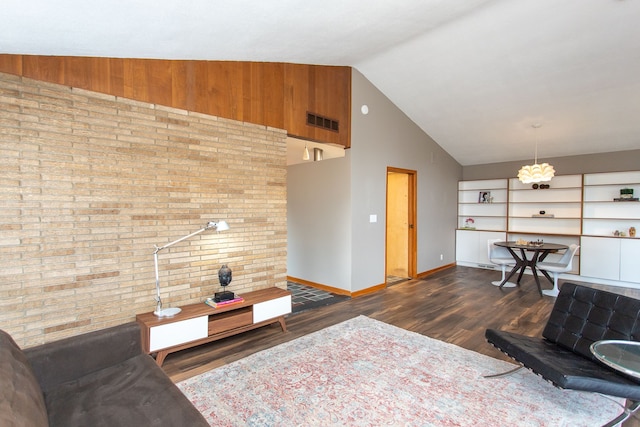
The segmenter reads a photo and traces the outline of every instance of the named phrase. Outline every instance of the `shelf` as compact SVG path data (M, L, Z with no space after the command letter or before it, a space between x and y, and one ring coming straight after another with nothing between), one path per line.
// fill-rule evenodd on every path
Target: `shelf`
M599 220L610 221L618 221L616 220L625 221L633 221L640 222L640 218L636 217L624 217L608 216L610 217L605 216L602 216L598 217L584 217L583 219L586 221L595 221Z
M571 235L564 233L549 233L533 232L507 231L507 234L511 236L516 235L539 236L553 236L569 238L573 239L578 238L582 235Z
M585 174L584 179L584 187L590 186L617 185L623 186L638 185L640 182L640 171L629 171L627 172L613 172L603 173Z
M604 238L619 239L640 240L640 236L636 235L635 237L627 236L623 236L605 235L587 234L583 234L582 237L593 237Z
M506 202L497 202L487 203L469 202L460 202L460 204L469 205L483 205L481 206L490 205L505 205L508 203Z
M528 216L510 216L510 218L531 219L543 220L546 219L562 219L575 220L579 220L582 218L578 217L567 217L554 215L550 216L546 215L530 215Z
M458 186L458 190L465 191L470 191L474 190L477 191L486 190L490 191L496 189L507 189L508 183L507 179L494 179L490 180L481 180L463 181L459 181Z
M628 201L623 202L612 200L586 200L585 199L584 204L589 204L598 203L607 204L618 205L627 203L632 204L632 203L640 201L640 200Z

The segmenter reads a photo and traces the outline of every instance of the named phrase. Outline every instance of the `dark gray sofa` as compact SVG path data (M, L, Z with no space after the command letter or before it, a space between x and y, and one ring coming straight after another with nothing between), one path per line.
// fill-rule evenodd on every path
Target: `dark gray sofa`
M140 329L137 323L134 322L21 350L7 332L0 331L0 426L84 426L208 426L207 422L149 355L142 353Z

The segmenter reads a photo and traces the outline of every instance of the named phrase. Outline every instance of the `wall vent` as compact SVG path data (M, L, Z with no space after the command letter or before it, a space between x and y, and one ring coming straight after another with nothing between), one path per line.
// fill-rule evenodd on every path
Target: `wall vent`
M307 112L307 125L318 127L335 132L339 132L339 121L324 117L314 113Z

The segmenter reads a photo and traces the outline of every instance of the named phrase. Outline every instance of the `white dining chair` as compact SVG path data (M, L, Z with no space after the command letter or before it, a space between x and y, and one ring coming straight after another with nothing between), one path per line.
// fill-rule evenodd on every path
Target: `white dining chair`
M488 239L488 259L493 264L501 267L502 277L500 281L494 281L490 283L495 286L499 286L505 278L506 272L506 268L515 266L516 262L515 260L507 249L503 247L497 246L493 243L504 240L502 239ZM503 287L516 287L516 284L512 282L506 282Z
M559 293L558 280L560 273L569 272L572 268L572 262L575 255L580 246L572 243L558 262L539 261L536 266L540 270L553 274L554 283L553 288L549 290L543 290L542 293L547 296L557 297Z

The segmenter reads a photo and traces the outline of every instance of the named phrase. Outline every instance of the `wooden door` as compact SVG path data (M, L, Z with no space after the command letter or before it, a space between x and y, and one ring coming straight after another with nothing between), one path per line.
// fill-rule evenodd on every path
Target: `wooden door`
M416 229L415 224L415 176L416 172L412 171L394 168L388 168L387 173L386 239L386 275L406 278L415 277L415 259L416 255L415 242Z

